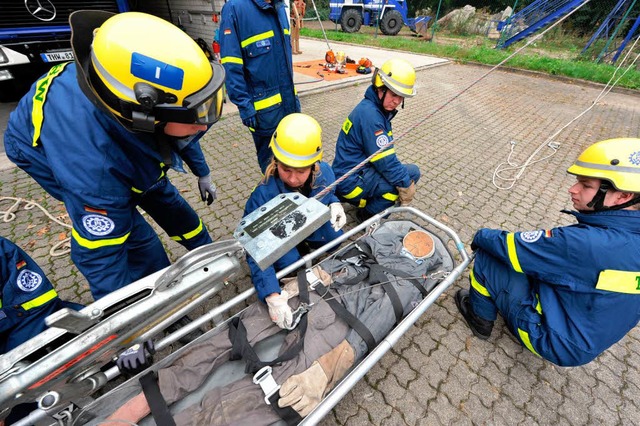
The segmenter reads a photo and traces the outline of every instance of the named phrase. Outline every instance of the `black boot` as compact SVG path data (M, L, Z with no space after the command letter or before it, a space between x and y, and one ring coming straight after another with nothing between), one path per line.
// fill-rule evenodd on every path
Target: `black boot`
M171 334L191 323L193 321L187 316L183 316L165 330L165 333ZM197 338L204 334L203 330L200 328L196 328L196 329L182 337L178 340L181 344L185 345L193 341Z
M490 336L493 328L494 322L481 318L474 313L470 303L469 290L461 289L456 293L455 298L456 305L458 309L463 316L472 332L475 336L483 340L487 340Z

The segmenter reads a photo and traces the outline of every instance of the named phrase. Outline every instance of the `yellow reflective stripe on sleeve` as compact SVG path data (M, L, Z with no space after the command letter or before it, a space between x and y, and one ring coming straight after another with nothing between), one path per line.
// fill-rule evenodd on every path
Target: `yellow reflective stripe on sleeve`
M131 190L135 193L139 194L143 193L143 191L134 187L132 187Z
M528 333L518 328L518 333L521 340L527 349L528 349L534 354L539 357L541 357L533 347L530 341L530 339Z
M386 150L375 156L369 161L372 162L372 163L393 154L395 154L395 148L391 148L391 149Z
M285 29L287 28L283 29L285 35L290 35L290 33L289 29Z
M221 60L221 64L230 63L236 64L243 65L243 59L238 57L234 57L229 56L225 57L222 57Z
M21 307L25 310L29 310L43 305L48 302L57 297L57 294L54 288L45 293L25 303L21 304Z
M342 131L347 135L352 127L352 122L347 118L344 122L342 126Z
M640 272L636 272L616 270L604 270L600 272L598 280L596 284L596 289L606 291L629 294L640 294Z
M515 239L515 233L509 233L506 240L509 259L511 262L513 268L516 272L523 273L523 272L519 263L518 257L516 252Z
M475 276L472 269L469 276L470 278L471 285L477 292L484 296L489 298L491 297L489 292L488 291L475 277Z
M282 98L280 93L277 94L272 96L268 98L258 101L254 102L254 109L257 111L264 109L282 102Z
M81 236L75 229L72 229L72 236L80 246L90 249L96 249L107 246L121 245L129 238L130 232L121 237L108 239L94 240L96 241L86 239Z
M358 207L360 208L364 208L366 206L367 202L367 200L363 198L363 199L360 200L359 203Z
M351 192L345 195L344 196L345 199L352 199L360 195L363 191L362 187L356 186Z
M201 219L200 219L198 227L192 231L180 236L172 236L171 239L178 241L188 240L194 237L199 234L202 230L203 228L203 224Z
M69 62L67 62L52 67L45 77L39 80L36 84L36 90L33 98L32 117L32 122L34 129L32 144L33 147L39 146L38 145L44 117L44 106L49 88L53 79L60 74Z
M387 200L390 201L394 202L398 199L398 195L396 194L390 193L386 193L382 195L382 198Z
M274 33L272 30L265 32L248 38L241 42L241 47L243 48L247 46L252 43L265 39L272 37L274 37Z
M542 315L542 307L539 299L539 295L537 294L535 294L537 302L535 308L537 312L541 315Z

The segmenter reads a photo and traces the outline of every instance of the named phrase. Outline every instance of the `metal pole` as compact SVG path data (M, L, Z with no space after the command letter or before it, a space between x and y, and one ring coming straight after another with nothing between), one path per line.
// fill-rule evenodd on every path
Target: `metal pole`
M320 17L314 0L311 0L313 5L313 7L317 17L323 33L324 38L329 50L332 50L327 37L322 21Z
M441 8L442 0L440 0L438 6L435 19L432 26L431 40L428 41L431 42L432 42L434 38L436 28L438 19L439 17L439 13Z

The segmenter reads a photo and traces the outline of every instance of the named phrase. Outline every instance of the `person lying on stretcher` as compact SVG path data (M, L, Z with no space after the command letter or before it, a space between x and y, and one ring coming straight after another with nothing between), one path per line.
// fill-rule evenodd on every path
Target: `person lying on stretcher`
M179 425L271 424L286 418L296 422L311 412L328 392L345 376L349 369L379 343L402 317L409 313L437 282L453 268L453 262L442 243L423 231L417 231L431 248L423 246L419 258L412 255L402 243L413 224L406 221L386 222L371 235L362 238L350 249L342 251L313 268L310 273L300 272L297 278L284 279L284 289L290 295L289 304L296 310L300 305L308 309L295 330L287 334L271 372L267 371L281 387L270 399L271 405L265 404L265 394L249 375L235 382L208 391L199 404L191 405L172 418ZM240 314L240 320L232 319L229 334L223 331L208 338L202 338L190 345L184 354L169 366L158 371L158 385L163 398L169 406L199 388L213 371L226 361L241 358L247 360L247 370L253 373L265 366L251 356L251 345L282 331L270 318L266 304L256 302ZM145 396L141 392L111 415L105 425L120 422L136 422L151 412ZM145 357L143 348L135 357ZM315 288L307 293L307 286ZM137 364L129 361L119 363ZM241 338L246 331L246 340Z

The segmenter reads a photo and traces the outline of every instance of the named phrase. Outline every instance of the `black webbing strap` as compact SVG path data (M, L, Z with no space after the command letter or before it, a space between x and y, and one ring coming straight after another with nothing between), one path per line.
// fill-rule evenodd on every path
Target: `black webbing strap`
M246 363L245 368L245 373L250 374L254 374L263 367L268 366L279 365L286 361L293 359L302 350L308 323L307 319L307 315L303 315L298 325L299 335L298 341L286 350L282 355L271 361L261 361L248 340L246 328L238 316L231 319L229 326L229 338L232 343L232 348L230 356L230 361L244 359ZM299 287L299 298L301 303L309 303L308 283L306 277L306 272L304 268L298 271L297 276Z
M375 339L367 327L344 307L324 285L318 284L316 287L316 291L329 305L337 316L346 322L352 329L356 331L365 342L370 353L376 346L376 342ZM329 296L326 299L325 296Z
M159 426L175 426L176 424L170 412L166 402L160 391L156 372L152 371L139 378L141 386L155 422Z
M370 284L376 284L380 282L392 305L396 319L396 325L403 319L404 309L402 303L395 289L392 284L388 279L387 275L385 275L383 268L378 264L370 264Z
M280 407L278 404L278 400L280 399L280 395L279 391L273 394L268 398L271 406L273 410L277 413L280 418L285 421L287 425L291 426L296 425L302 421L302 417L295 410L289 406L285 407Z

